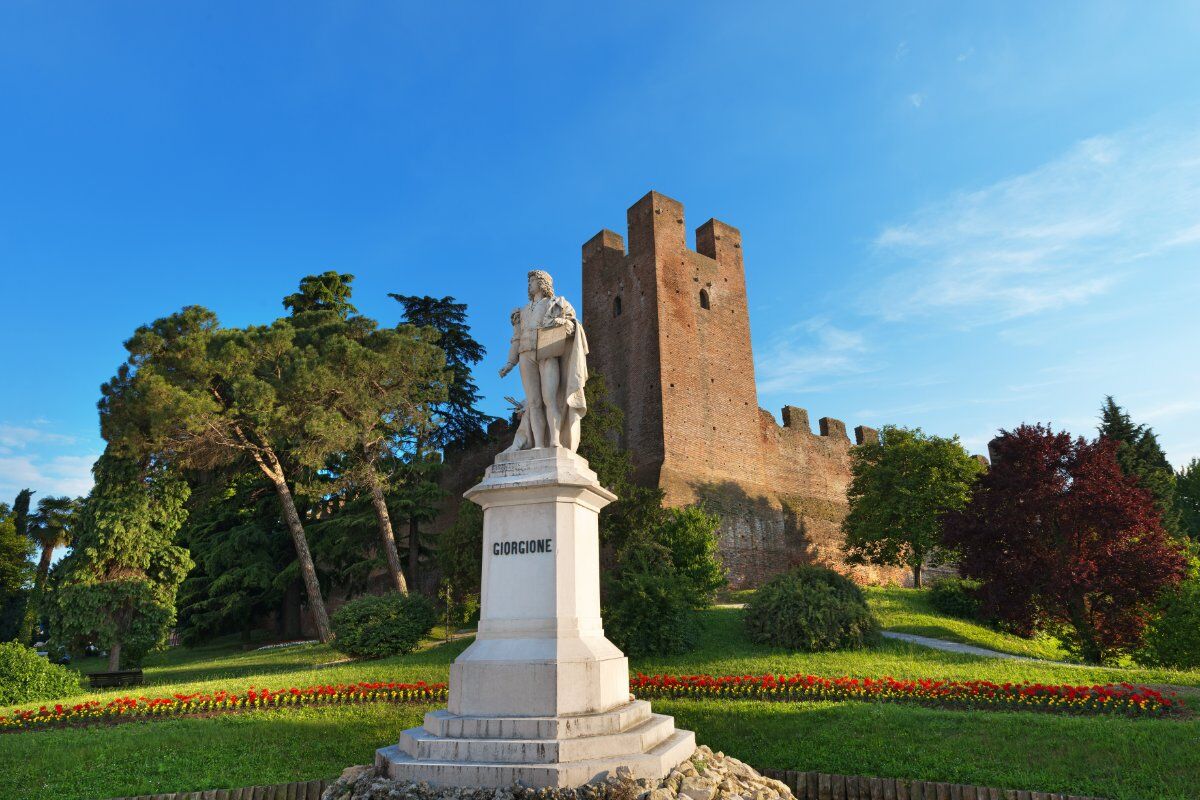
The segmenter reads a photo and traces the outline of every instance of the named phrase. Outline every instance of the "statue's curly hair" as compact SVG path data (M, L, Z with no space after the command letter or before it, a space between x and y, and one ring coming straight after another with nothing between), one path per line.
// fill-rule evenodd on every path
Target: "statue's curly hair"
M541 270L530 270L527 277L536 279L538 288L549 298L555 298L552 278L548 272ZM529 298L534 297L532 291Z

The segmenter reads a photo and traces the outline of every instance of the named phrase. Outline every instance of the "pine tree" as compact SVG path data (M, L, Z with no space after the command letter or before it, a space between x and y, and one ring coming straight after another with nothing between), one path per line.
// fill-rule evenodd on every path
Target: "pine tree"
M330 641L332 634L319 580L290 481L296 464L291 450L305 442L308 427L336 424L336 413L309 402L306 354L296 347L294 326L284 318L268 326L223 329L212 312L192 305L175 314L138 329L125 345L130 357L111 381L102 386L101 434L122 455L162 459L184 468L207 469L239 463L255 465L274 489L294 547L308 603L321 641Z
M421 525L435 518L439 510L437 504L443 495L439 487L440 461L438 451L469 446L482 440L491 417L476 408L481 398L472 376L472 367L484 357L486 349L471 336L466 319L466 305L455 301L453 297L413 296L391 293L391 297L403 306L403 322L414 327L432 329L445 356L445 366L450 374L447 394L443 400L430 403L428 419L415 419L406 431L403 464L398 490L401 503L407 510L409 581L417 582L422 554L429 550L422 540Z
M1170 534L1177 537L1182 533L1181 521L1175 499L1175 473L1159 443L1153 429L1143 424L1135 424L1127 413L1108 395L1101 409L1101 421L1098 429L1100 436L1117 443L1117 459L1124 474L1135 478L1139 484L1152 495L1161 514L1164 529Z
M306 442L295 450L306 467L338 475L346 485L361 489L370 499L383 552L395 589L405 594L408 590L396 544L386 497L394 464L406 431L427 429L436 406L446 400L449 373L444 352L431 341L437 334L430 329L401 324L394 329L378 329L374 320L350 315L351 276L327 274L330 279L322 284L326 293L339 298L342 307L333 310L315 299L292 304L313 309L292 315L307 377L308 405L316 405L339 415L306 429ZM311 275L301 281L301 298L319 281Z

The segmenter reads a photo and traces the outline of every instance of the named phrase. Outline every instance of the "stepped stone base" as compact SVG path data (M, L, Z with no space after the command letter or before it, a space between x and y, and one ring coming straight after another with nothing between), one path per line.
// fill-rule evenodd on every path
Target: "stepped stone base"
M652 713L646 701L633 701L603 713L549 717L505 717L459 716L443 710L427 714L423 726L403 731L398 744L377 750L376 766L391 779L428 783L433 786L473 787L521 785L539 788L558 788L578 786L615 775L618 768L626 768L633 779L660 780L693 753L696 747L693 732L676 730L672 717Z

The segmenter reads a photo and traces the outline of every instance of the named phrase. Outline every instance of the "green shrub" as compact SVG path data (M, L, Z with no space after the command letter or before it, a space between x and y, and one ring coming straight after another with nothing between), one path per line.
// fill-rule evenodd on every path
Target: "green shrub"
M618 555L615 569L605 573L603 619L606 636L629 656L638 656L683 653L695 646L698 629L691 602L696 591L673 566L670 553L664 545L643 540L631 543Z
M810 565L799 567L776 577L762 587L750 598L744 613L744 623L749 637L756 642L775 645L795 650L822 651L862 647L878 633L878 623L872 615L861 589L847 578L828 568Z
M1142 648L1136 655L1136 661L1145 665L1184 669L1200 667L1200 577L1194 577L1187 580L1174 590L1169 592L1159 603L1159 614L1145 631Z
M37 700L48 700L76 693L80 688L80 675L76 672L51 663L32 649L16 642L0 643L0 706Z
M930 587L929 600L933 608L940 613L957 618L972 620L979 619L981 615L981 603L978 593L982 585L979 581L957 578L944 578L934 582Z
M437 620L435 608L425 597L415 593L404 595L394 592L384 595L366 595L348 602L333 615L332 626L335 637L332 645L340 651L356 657L378 658L398 654L405 654L414 650L424 636L430 632Z

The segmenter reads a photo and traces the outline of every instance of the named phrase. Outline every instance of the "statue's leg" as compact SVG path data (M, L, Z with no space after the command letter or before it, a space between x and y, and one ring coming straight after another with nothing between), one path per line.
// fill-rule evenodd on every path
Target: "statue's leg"
M520 353L519 360L519 367L526 400L526 415L528 419L533 441L533 447L540 448L545 446L546 434L546 418L538 364L532 351Z
M560 375L559 358L547 358L538 362L540 373L541 395L545 410L546 424L548 436L547 446L554 447L561 447L561 423L563 410L560 406L558 395L558 390Z

